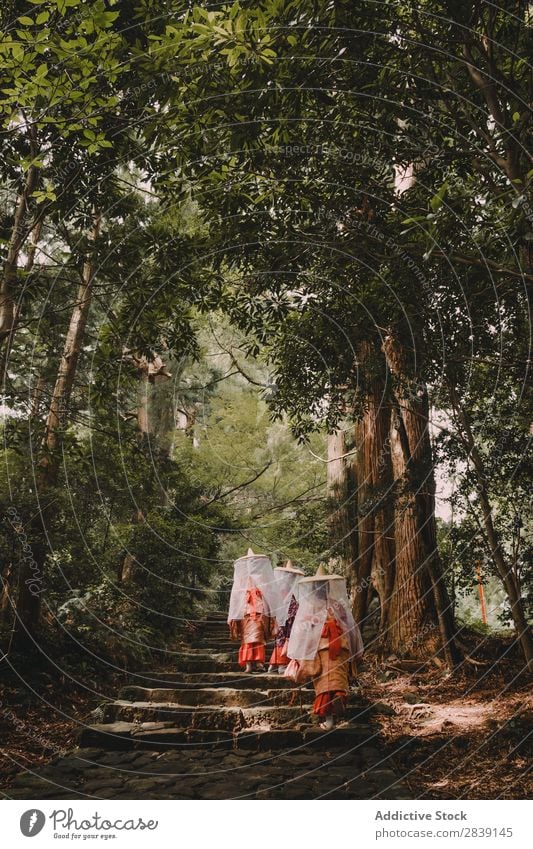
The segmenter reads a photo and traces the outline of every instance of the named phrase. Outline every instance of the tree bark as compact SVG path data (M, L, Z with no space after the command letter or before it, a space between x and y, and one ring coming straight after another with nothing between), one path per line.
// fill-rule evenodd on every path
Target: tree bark
M130 581L132 576L134 567L136 560L133 554L129 552L127 552L119 569L119 582L126 583ZM133 525L138 525L145 522L145 517L143 512L140 508L135 510L131 520Z
M170 378L172 376L161 357L157 354L151 362L144 357L132 356L137 366L139 381L137 393L137 409L136 414L139 440L141 447L149 447L153 437L153 428L150 416L150 386L157 381ZM131 579L135 562L135 556L127 551L118 570L118 576L119 582L126 583ZM136 506L131 520L133 525L139 525L147 520L141 507Z
M2 576L2 587L0 595L0 621L4 622L8 620L10 609L13 603L12 599L13 593L13 561L10 560L6 562Z
M331 544L330 557L330 567L346 577L348 592L352 596L355 584L355 572L358 550L357 537L353 457L348 453L344 431L337 431L327 437L328 456L327 473L327 489L329 502L328 523Z
M11 324L0 358L0 372L5 380L7 376L5 372L8 365L15 336L21 314L21 309L20 305L15 306L13 302L13 311L11 317ZM35 224L31 232L31 240L28 246L26 262L24 268L27 275L32 271L34 264L38 243L41 235L43 223L42 217Z
M399 333L391 332L385 341L383 347L394 383L393 396L395 407L391 439L393 443L393 469L396 489L395 508L396 576L388 626L387 643L391 651L423 657L441 650L449 665L453 665L459 656L454 639L455 629L452 607L443 579L437 545L435 513L435 482L429 428L429 405L427 389L424 382L414 377L416 364L410 364L408 355Z
M138 436L141 446L145 445L149 442L151 433L149 409L149 396L150 388L149 365L147 360L139 360L139 366L138 370L139 382L137 393L137 416ZM119 571L119 582L126 583L130 581L132 576L135 560L134 555L128 551L125 555ZM137 507L134 511L131 519L132 525L142 524L145 520L145 516L141 508Z
M32 646L40 617L41 597L45 587L44 583L46 559L49 550L48 529L53 507L48 497L49 491L56 483L59 470L59 453L62 437L62 430L66 422L66 414L71 395L90 308L94 278L94 244L100 232L101 213L96 209L93 214L93 223L88 237L89 245L87 257L83 265L76 303L72 312L48 412L41 450L41 456L37 466L36 485L39 509L32 526L32 557L24 559L19 578L15 627L11 647L17 649L26 649Z
M373 376L368 380L363 415L356 425L358 522L358 557L356 565L356 590L354 604L354 616L358 622L364 623L372 591L376 590L380 601L380 634L387 621L395 568L392 474L389 434L390 420L390 406L387 397L384 378ZM382 356L366 341L359 346L360 367L365 368L371 357Z
M5 373L9 358L9 352L12 344L18 318L16 304L16 290L19 256L31 228L26 225L26 221L30 196L37 186L39 175L38 169L30 164L24 185L19 195L15 209L13 225L7 251L0 288L0 379L3 385L5 378ZM31 142L32 156L37 154L34 142ZM27 257L31 267L35 250Z
M57 477L59 460L57 451L61 438L61 431L65 422L67 410L77 369L78 360L85 332L92 296L94 277L94 253L93 246L100 232L101 214L96 210L93 214L93 223L88 237L89 245L89 253L83 265L80 284L78 288L77 298L71 317L47 416L43 441L43 456L40 463L39 483L41 489L54 484Z
M197 449L200 444L196 435L195 429L197 413L196 405L192 404L187 405L183 404L180 408L176 408L175 415L175 425L176 429L183 431L192 444L193 448Z

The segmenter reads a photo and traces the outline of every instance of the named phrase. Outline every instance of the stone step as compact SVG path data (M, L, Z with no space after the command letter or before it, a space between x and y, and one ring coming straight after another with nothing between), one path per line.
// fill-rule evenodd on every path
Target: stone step
M127 748L115 750L106 748L82 748L57 758L39 769L38 774L32 772L16 775L9 787L9 798L22 799L167 799L295 799L411 799L408 786L398 779L386 755L372 742L343 749L329 744L320 749L312 741L293 749L283 748L288 739L279 741L277 750L256 748L262 745L277 745L266 740L253 739L254 749L233 746L233 739L213 744L219 748L207 747L203 738L196 744L192 734L180 745L158 750L151 745L129 742ZM158 735L156 730L142 732L143 736ZM248 739L241 742L249 746L252 742ZM274 732L278 738L285 732Z
M264 703L267 701L265 693L254 689L207 688L184 689L152 689L137 687L125 687L119 693L119 701L161 703L173 703L185 706L250 706ZM277 692L290 696L290 691L281 690Z
M232 642L231 651L213 651L212 649L204 651L200 648L196 648L192 649L190 646L186 649L181 649L170 656L175 660L193 660L197 661L210 660L215 660L221 662L233 660L233 653L236 645Z
M195 630L200 631L206 630L212 628L225 628L227 632L229 627L227 619L227 615L223 615L221 618L213 619L208 619L192 623Z
M192 666L197 667L197 671L202 671L205 667L218 666L223 670L227 664L235 664L237 657L235 651L209 650L203 650L199 648L189 650L179 650L172 653L167 653L165 659L167 672L173 669L177 671L183 671L183 668ZM132 672L132 674L142 674L142 670L141 673Z
M237 653L239 650L240 643L229 639L227 635L224 639L214 639L208 636L204 637L192 638L191 647L200 649L204 653L214 652L223 653ZM274 641L272 640L267 642L266 647L266 651L274 649Z
M278 674L247 674L239 667L239 672L196 672L150 671L135 676L131 686L144 684L148 688L155 688L177 683L179 689L195 689L203 687L230 687L234 689L298 689L294 682Z
M199 640L192 643L193 647L198 649L207 654L211 652L217 652L230 655L232 660L236 658L239 650L239 644L228 640L224 641L218 639L216 640Z
M216 627L217 628L202 629L201 633L197 634L193 637L193 641L196 642L207 640L221 642L228 642L229 638L229 632L228 627L222 628Z
M204 633L200 636L196 636L192 638L191 645L209 651L214 651L233 652L239 649L239 643L235 641L230 640L227 632L225 633Z
M228 651L219 648L215 649L204 650L200 647L190 648L176 651L173 655L167 655L175 662L183 661L202 662L223 662L234 661L235 644L231 644Z
M239 643L235 641L230 640L227 633L222 634L215 633L211 634L204 634L192 638L191 642L191 646L206 652L216 652L233 653L239 649Z
M214 752L218 750L238 750L288 752L336 751L349 752L353 757L360 747L375 745L378 733L369 725L343 726L328 733L310 726L300 729L276 729L244 730L233 733L220 729L215 730L178 728L172 723L156 722L133 723L129 722L100 723L84 727L79 735L79 746L113 750L148 748L163 752L168 749L205 749Z
M267 703L259 706L199 706L183 705L170 702L160 703L150 702L117 700L106 704L102 707L102 718L104 722L171 722L177 727L233 731L238 728L285 728L303 722L309 722L311 718L311 701L306 705L278 706ZM359 718L368 718L368 708L357 704L348 709L347 720L355 721Z
M213 612L194 630L195 647L184 645L161 661L173 660L164 670L145 670L130 673L130 685L121 690L118 700L104 704L100 710L104 721L82 728L77 750L15 780L8 795L20 799L160 799L217 799L246 798L307 799L410 798L410 791L384 763L388 757L379 741L379 732L369 720L379 706L368 703L356 690L349 695L347 721L329 733L321 730L310 709L315 694L311 685L298 686L278 674L247 675L236 663L238 644L229 642L224 612Z
M229 625L226 618L219 620L213 620L205 621L199 624L196 629L195 629L197 633L207 633L218 632L223 633L227 635L229 632Z
M123 700L106 703L102 708L102 718L104 722L172 722L176 727L183 728L188 727L232 731L236 728L247 727L279 728L293 725L298 722L308 721L310 708L295 706L272 706L268 705L249 707L227 706L199 706L181 705L174 703L130 702Z
M264 705L269 706L287 706L312 705L315 696L313 687L304 687L293 690L283 688L263 690L259 689L242 689L225 687L188 689L173 688L169 689L132 687L124 687L119 694L119 700L131 702L147 702L161 704L178 704L184 706L223 706L244 707ZM349 705L353 707L364 708L365 704L362 699L352 695L349 700Z
M234 658L229 660L206 659L180 658L176 658L173 662L176 672L228 672L230 671L237 672L240 668L237 662L237 655L235 654Z

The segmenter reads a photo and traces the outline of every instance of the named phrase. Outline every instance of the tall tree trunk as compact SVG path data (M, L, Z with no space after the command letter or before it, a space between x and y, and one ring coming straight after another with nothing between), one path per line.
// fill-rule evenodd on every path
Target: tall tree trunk
M0 287L0 381L3 386L11 346L16 327L17 319L16 297L18 265L21 250L31 229L31 223L28 227L26 220L28 215L29 198L38 184L39 176L39 169L30 164L27 172L24 185L18 197L15 209L13 225L5 259ZM32 156L37 154L35 141L30 139ZM31 268L35 251L27 256Z
M353 457L348 453L344 431L339 430L327 437L328 456L327 473L327 489L329 502L328 525L331 543L330 556L330 564L333 569L346 577L349 593L352 594L355 584L355 570L358 551L357 536Z
M13 552L13 556L4 573L2 581L3 585L0 603L0 619L6 621L16 607L16 588L20 578L19 573L20 569ZM41 235L43 220L39 219L32 231L30 245L28 246L27 257L24 270L29 274L33 267L38 243ZM30 422L37 417L39 409L39 399L46 383L44 376L40 376L32 400L29 418ZM1 361L7 365L20 312L16 309L10 333L6 343L3 355L5 359Z
M402 330L412 345L412 336L399 326L389 334L382 346L393 385L389 390L392 403L389 437L394 481L394 496L395 576L384 636L384 644L395 653L426 657L438 650L442 650L449 666L453 665L458 656L454 640L455 629L453 611L443 579L437 545L435 510L435 484L429 428L429 403L426 385L416 379L420 364L410 361L401 334ZM425 160L418 160L395 172L395 189L399 195L416 184L418 172L427 167Z
M15 627L11 644L13 648L23 649L31 647L40 616L41 596L44 590L45 565L49 547L48 540L48 528L53 506L49 500L49 492L56 483L59 470L61 440L77 368L78 360L85 332L92 296L94 277L94 244L99 235L101 218L100 211L94 211L92 225L88 238L89 243L88 254L83 266L75 305L72 312L55 383L52 393L36 476L36 483L39 511L32 525L32 558L25 558L20 572Z
M96 210L93 214L93 223L88 237L89 245L89 253L83 265L80 284L78 290L76 302L73 310L53 391L46 421L43 443L43 456L41 460L39 477L40 489L45 489L56 482L59 465L58 447L61 440L61 434L65 421L74 381L92 299L94 276L94 253L93 246L100 232L101 214Z
M469 452L476 477L478 495L483 517L483 524L490 549L491 556L510 603L512 617L516 632L529 673L533 672L533 637L531 628L527 621L519 587L512 563L508 564L495 527L483 459L477 447L467 411L461 403L454 385L448 380L453 411L457 422L460 427Z
M393 394L395 405L391 438L393 446L393 468L396 492L395 505L396 577L389 615L387 643L391 651L423 657L441 650L450 666L459 658L454 639L455 630L452 607L443 579L437 545L435 513L435 482L429 428L429 401L425 384L413 376L414 371L399 333L393 332L386 338L383 347L394 383Z
M21 306L13 303L13 308L11 316L11 325L3 346L0 358L0 368L3 379L7 377L6 372L10 359L12 347L19 322L21 314ZM26 262L24 266L24 270L27 276L32 271L34 264L38 243L40 239L43 225L43 218L41 218L35 224L31 232L31 238L28 246ZM16 267L15 269L15 278L16 276Z
M157 354L150 363L145 357L138 357L133 354L133 359L137 366L139 381L137 392L137 408L136 413L139 441L142 449L149 448L153 437L154 430L150 415L150 389L151 385L161 380L170 378L172 376L161 357ZM125 555L118 571L118 580L125 583L131 579L135 562L135 556L128 551ZM132 524L137 525L147 521L142 507L136 506L132 516Z
M43 396L47 381L45 373L40 373L33 390L30 412L30 419L34 420L38 418L41 407Z
M145 360L139 360L138 374L139 380L137 392L137 416L138 436L141 448L149 444L151 433L149 406L150 380L149 373L149 363ZM135 562L135 557L131 552L127 551L119 569L119 581L123 583L128 583L131 579ZM134 511L131 519L132 525L142 524L145 520L145 516L141 508L137 507Z
M354 616L359 623L364 622L372 589L377 592L380 602L380 632L387 620L394 577L395 564L392 477L389 434L390 410L384 379L375 375L375 367L368 380L363 415L356 425L358 521L358 557L356 567L356 590L354 604ZM382 355L367 341L359 346L359 357L361 366L364 370L372 358L382 359Z
M150 382L149 377L148 364L143 368L139 369L138 401L137 406L137 417L138 433L141 443L146 443L150 438L151 432L149 408Z
M175 409L175 429L183 432L191 443L193 448L197 449L200 444L196 432L196 420L198 411L196 404L183 404Z
M13 561L12 559L5 562L3 573L1 579L2 585L0 595L0 621L4 622L8 621L13 603Z
M128 583L131 579L136 559L133 554L128 551L124 557L118 572L118 580L122 583ZM131 521L133 525L139 525L145 522L145 517L143 511L139 508L134 511Z

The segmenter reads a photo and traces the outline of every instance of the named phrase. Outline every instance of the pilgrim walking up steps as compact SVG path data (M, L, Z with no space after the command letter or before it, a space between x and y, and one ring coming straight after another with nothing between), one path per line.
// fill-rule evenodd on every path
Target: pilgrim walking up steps
M250 547L246 555L236 560L234 566L234 578L230 598L228 621L231 639L241 641L238 660L240 666L245 668L246 673L264 672L265 650L266 642L275 634L276 624L275 616L278 605L278 595L271 563L267 556L255 554Z
M88 724L80 729L77 749L56 757L38 771L24 770L4 793L5 798L30 799L366 799L411 799L409 787L396 773L372 720L372 707L360 694L348 693L345 725L326 733L313 723L311 713L315 695L312 686L298 686L281 674L246 674L236 661L236 645L228 639L226 613L212 613L198 625L197 634L190 646L175 656L174 671L139 670L131 674L131 683L98 709L98 718L88 718Z
M322 565L313 576L300 579L297 586L299 604L287 650L288 655L295 664L294 680L298 682L313 681L316 696L312 712L325 719L320 728L331 731L336 721L345 718L350 681L357 673L357 664L363 660L363 644L358 625L354 620L347 594L345 579L341 575L328 574Z
M297 580L304 576L304 572L293 567L292 563L289 559L285 565L274 569L274 578L276 586L278 599L276 612L277 628L274 648L270 657L268 671L282 673L289 662L287 650L293 624L298 608L298 603L295 595Z

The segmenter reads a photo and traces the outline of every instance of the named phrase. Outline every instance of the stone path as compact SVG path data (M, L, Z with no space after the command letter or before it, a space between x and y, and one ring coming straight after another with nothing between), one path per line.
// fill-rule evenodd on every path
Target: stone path
M314 695L311 687L296 687L279 675L244 675L237 665L235 644L229 642L223 614L210 614L189 650L176 659L176 672L145 671L133 675L131 684L120 691L118 699L99 708L99 723L83 728L79 738L79 748L33 773L29 771L17 776L6 795L10 798L107 799L219 799L253 798L268 799L410 799L409 787L397 776L381 745L376 727L371 723L372 707L357 692L350 695L347 723L331 732L322 732L309 714Z

